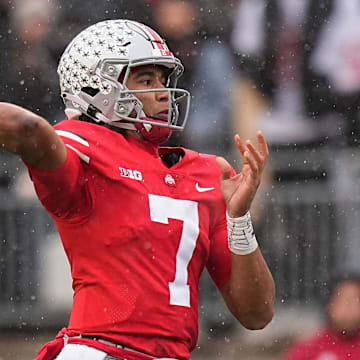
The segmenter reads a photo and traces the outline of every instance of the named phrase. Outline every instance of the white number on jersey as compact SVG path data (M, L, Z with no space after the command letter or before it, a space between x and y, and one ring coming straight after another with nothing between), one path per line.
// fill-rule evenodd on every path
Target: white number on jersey
M176 262L175 277L174 281L169 283L170 301L170 305L176 305L190 307L190 291L188 283L188 266L194 251L199 233L198 203L190 200L173 199L168 197L149 194L150 216L152 221L161 223L168 224L168 219L175 219L183 221L183 227L178 250L176 256Z

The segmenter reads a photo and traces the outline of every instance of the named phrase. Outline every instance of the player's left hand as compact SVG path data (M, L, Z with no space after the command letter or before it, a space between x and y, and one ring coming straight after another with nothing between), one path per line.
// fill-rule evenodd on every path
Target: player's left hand
M242 171L234 176L231 176L232 172L230 164L222 157L217 157L217 162L220 167L222 172L220 182L222 195L226 203L228 215L234 218L245 215L250 208L261 180L261 176L269 154L268 146L264 137L259 130L257 134L259 149L258 151L249 140L244 143L240 138L239 135L235 135L234 139L237 147L242 155L243 161L243 166Z

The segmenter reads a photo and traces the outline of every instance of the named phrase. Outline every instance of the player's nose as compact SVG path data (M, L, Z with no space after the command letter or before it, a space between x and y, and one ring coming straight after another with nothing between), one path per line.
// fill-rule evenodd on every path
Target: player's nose
M159 83L157 84L159 89L164 88L164 91L157 91L156 93L156 97L158 101L163 101L161 102L168 101L169 101L169 93L165 86L161 82L157 82Z

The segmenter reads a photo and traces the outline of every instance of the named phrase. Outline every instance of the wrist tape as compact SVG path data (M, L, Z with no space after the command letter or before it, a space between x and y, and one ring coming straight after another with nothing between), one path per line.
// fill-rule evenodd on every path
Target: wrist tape
M230 251L238 255L246 255L251 253L255 251L258 245L254 232L251 220L250 212L247 212L244 216L233 218L229 217L228 213L226 213L228 236L228 242Z

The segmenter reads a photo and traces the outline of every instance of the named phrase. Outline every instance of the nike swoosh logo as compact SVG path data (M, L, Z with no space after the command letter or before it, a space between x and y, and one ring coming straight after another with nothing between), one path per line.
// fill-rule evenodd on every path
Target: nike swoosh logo
M198 183L199 182L196 182L195 187L198 192L204 192L211 191L215 189L215 187L200 187Z

